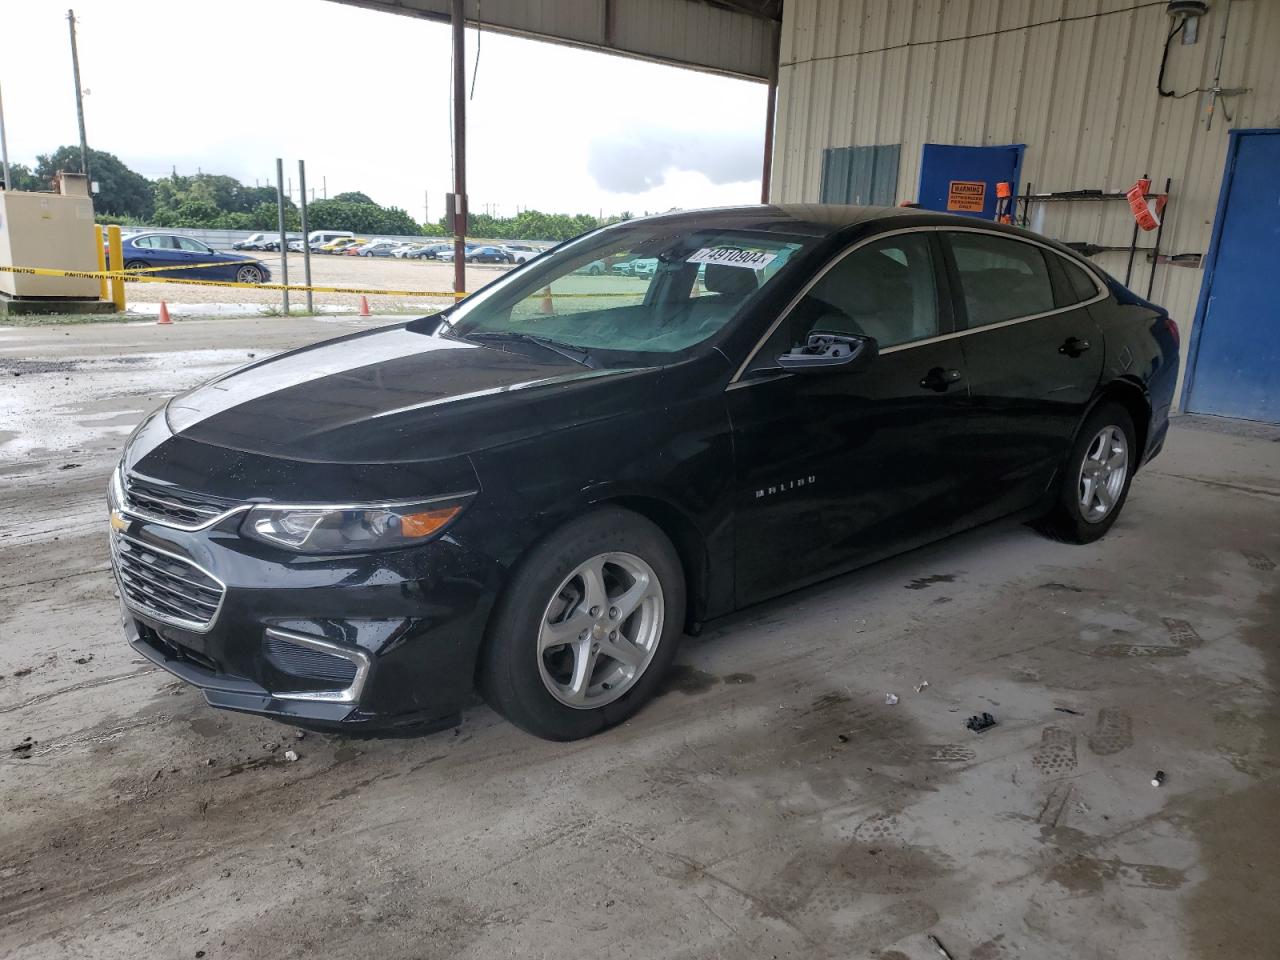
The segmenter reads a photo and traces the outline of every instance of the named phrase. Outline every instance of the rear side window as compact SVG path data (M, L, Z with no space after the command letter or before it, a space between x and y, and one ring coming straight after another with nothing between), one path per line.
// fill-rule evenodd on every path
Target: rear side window
M951 233L947 235L957 267L970 328L983 326L1017 318L1049 312L1057 308L1044 252L1040 247L1014 239L979 233Z
M1064 257L1059 257L1059 262L1067 278L1072 296L1070 302L1075 303L1093 299L1098 293L1098 285L1085 270Z

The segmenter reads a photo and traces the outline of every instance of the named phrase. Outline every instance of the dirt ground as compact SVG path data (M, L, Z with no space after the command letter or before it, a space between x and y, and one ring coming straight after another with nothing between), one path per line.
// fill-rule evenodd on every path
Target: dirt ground
M1273 959L1280 888L1280 430L1183 417L1162 456L1137 478L1124 514L1107 539L1086 548L1055 544L1016 524L997 524L722 620L685 642L665 694L625 726L581 744L541 743L475 704L456 731L396 740L347 740L208 709L198 693L136 658L123 641L106 558L104 486L123 439L142 414L168 395L251 357L348 331L359 321L276 319L2 329L0 342L0 957L296 958L355 954L383 958L861 958L937 960L932 934L956 960L1123 958ZM978 735L964 721L986 710L999 724Z

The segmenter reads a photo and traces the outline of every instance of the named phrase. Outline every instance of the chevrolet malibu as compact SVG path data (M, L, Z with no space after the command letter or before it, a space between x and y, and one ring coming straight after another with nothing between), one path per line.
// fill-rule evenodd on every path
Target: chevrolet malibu
M920 211L821 206L763 206L676 214L615 225L568 242L437 315L347 336L248 365L174 399L144 420L128 442L110 488L110 548L128 639L143 656L202 689L210 705L341 731L449 726L477 689L505 717L538 736L567 741L626 720L656 692L684 634L734 610L1004 516L1028 520L1056 540L1085 544L1105 534L1122 510L1134 473L1163 447L1177 367L1178 329L1164 310L1138 297L1065 247L1019 229ZM643 287L582 273L592 263L643 259L656 265Z

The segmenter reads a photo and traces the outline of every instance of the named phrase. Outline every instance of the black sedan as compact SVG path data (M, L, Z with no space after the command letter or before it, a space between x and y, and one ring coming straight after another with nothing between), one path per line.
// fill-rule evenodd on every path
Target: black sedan
M468 251L465 257L466 263L511 263L515 260L510 253L496 246L480 246Z
M309 725L365 730L452 724L476 688L505 716L538 736L580 738L626 719L654 694L684 634L716 616L1003 516L1026 518L1056 539L1083 544L1104 535L1122 510L1135 471L1163 447L1176 374L1179 334L1166 312L1129 291L1063 246L1022 230L914 210L767 206L679 214L617 224L571 241L436 316L355 334L251 364L180 397L147 418L129 440L110 489L111 553L129 639L138 652L202 689L210 704ZM651 258L657 266L643 286L581 273L586 264Z

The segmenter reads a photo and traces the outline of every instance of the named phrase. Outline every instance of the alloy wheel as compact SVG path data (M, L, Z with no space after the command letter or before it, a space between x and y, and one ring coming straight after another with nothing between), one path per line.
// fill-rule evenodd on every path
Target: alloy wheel
M1106 518L1114 508L1124 490L1129 468L1128 440L1123 430L1113 424L1102 428L1088 446L1081 465L1078 486L1078 503L1081 514L1086 522L1097 523Z
M632 554L617 552L597 555L580 564L561 584L548 604L541 620L537 651L539 670L544 686L559 702L577 709L594 709L616 701L636 684L655 655L663 629L665 601L656 573L646 561Z
M250 266L243 266L237 272L237 281L243 283L257 283L261 282L261 275L257 268Z

